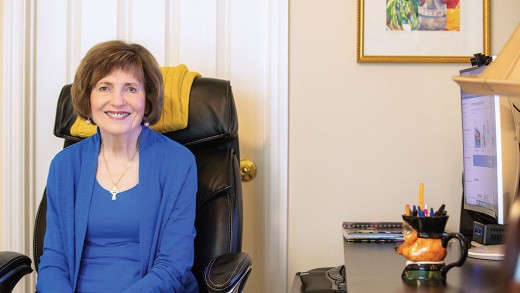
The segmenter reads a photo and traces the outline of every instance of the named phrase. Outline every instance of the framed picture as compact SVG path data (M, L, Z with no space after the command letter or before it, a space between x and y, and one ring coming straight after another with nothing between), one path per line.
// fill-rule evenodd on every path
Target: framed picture
M441 63L468 63L475 53L490 54L490 0L358 0L357 39L357 62L400 62Z

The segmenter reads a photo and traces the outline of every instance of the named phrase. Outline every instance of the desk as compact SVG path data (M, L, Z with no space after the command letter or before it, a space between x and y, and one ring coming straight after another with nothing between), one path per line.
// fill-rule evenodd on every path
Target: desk
M468 258L462 267L454 267L448 272L446 285L432 288L422 288L408 287L401 279L401 274L405 266L406 259L395 251L395 247L401 243L351 243L344 240L344 255L346 268L348 293L381 292L465 292L498 292L498 286L500 278L501 261L493 261ZM449 250L446 262L454 262L458 256L459 250L456 242L449 244ZM291 291L291 293L302 293L300 276L295 276ZM330 266L342 264L338 263Z

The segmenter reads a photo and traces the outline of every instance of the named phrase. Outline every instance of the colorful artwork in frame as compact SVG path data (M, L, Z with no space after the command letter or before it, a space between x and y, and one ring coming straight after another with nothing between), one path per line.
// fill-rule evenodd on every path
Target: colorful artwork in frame
M357 62L413 62L436 63L467 63L477 53L482 53L486 55L490 54L490 25L489 0L358 0L358 19Z
M438 30L453 31L460 31L460 0L386 0L386 30L404 30L408 31L413 30L438 31Z

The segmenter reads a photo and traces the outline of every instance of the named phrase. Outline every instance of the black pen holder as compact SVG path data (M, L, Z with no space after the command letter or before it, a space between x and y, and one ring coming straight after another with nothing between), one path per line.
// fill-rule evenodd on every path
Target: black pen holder
M430 216L431 217L410 216L402 215L403 220L407 223L418 233L418 237L427 238L442 238L445 234L445 228L449 217L448 215Z

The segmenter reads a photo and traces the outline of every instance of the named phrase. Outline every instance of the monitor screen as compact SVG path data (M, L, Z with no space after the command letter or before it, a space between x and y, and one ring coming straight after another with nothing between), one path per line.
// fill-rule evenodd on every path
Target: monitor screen
M512 108L508 98L495 95L485 96L466 93L462 91L461 96L462 126L463 133L464 203L464 209L474 212L483 216L479 221L486 218L489 223L506 224L509 212L510 205L517 193L518 185L518 166L519 148ZM461 75L471 75L481 73L485 66L461 70Z

